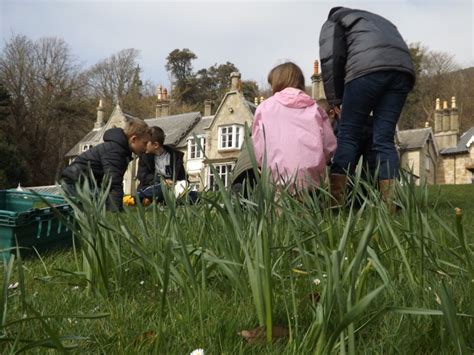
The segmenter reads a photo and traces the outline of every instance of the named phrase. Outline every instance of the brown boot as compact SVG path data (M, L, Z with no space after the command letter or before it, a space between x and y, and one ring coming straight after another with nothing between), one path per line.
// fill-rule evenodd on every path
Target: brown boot
M344 199L347 176L342 174L331 174L330 177L330 187L333 198L331 201L331 207L341 207L344 202Z
M379 180L379 188L381 195L382 199L386 205L388 210L390 214L394 214L396 211L396 206L394 203L394 193L395 195L394 188L395 180L391 179L387 179L385 180Z

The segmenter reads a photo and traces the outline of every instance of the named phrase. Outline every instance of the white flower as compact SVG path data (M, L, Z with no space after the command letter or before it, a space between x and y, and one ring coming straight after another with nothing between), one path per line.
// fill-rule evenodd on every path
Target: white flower
M198 349L196 349L191 352L190 355L204 355L204 350L200 348Z
M14 283L9 285L8 288L9 289L16 289L19 285L19 283L17 282Z
M327 278L327 275L325 274L323 274L323 278Z
M320 285L321 281L321 280L317 278L313 280L313 282L316 286Z
M140 281L140 285L144 285L144 281L142 281L144 280Z
M79 290L79 286L75 286L71 288L73 289L71 290L76 291L74 290Z

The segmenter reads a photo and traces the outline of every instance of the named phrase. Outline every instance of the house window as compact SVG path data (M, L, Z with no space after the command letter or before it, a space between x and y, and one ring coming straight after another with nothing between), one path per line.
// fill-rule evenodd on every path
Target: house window
M228 126L223 126L219 128L219 149L240 149L243 139L243 125L230 125Z
M197 139L191 138L188 140L188 153L189 159L194 159L203 158L205 151L205 145L206 141L204 137L197 137L201 146L200 148L196 140Z
M92 148L94 146L90 144L84 144L82 148L82 150L83 152L88 150Z
M230 182L230 174L235 164L231 164L227 163L228 164L224 164L214 165L215 169L216 169L220 179L221 179L224 184L225 187L229 187L228 186ZM217 191L218 189L218 185L216 181L216 178L211 168L209 166L208 171L208 188L213 191Z

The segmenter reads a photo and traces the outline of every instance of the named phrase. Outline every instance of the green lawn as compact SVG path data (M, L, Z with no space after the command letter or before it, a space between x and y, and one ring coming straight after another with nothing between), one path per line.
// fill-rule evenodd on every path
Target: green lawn
M322 208L307 196L304 204L283 194L276 207L271 187L265 186L255 192L250 200L239 201L227 193L211 196L201 205L172 208L130 208L123 214L107 214L95 203L84 203L84 215L78 215L82 248L51 252L39 257L29 257L2 267L4 297L1 301L0 354L29 349L32 353L57 352L53 348L71 348L72 353L136 353L187 354L200 347L206 354L263 353L275 354L342 353L474 353L474 257L474 185L420 187L407 186L399 191L402 209L392 217L374 191L369 191L367 202L362 208L337 212ZM271 324L289 329L289 336L271 343L264 340L249 345L237 334L242 330ZM454 207L462 208L462 226L456 224ZM18 288L7 290L6 286L19 281Z

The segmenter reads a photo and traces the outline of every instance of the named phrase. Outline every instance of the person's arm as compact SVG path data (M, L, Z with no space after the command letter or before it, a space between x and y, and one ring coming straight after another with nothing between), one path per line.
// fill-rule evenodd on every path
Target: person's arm
M154 172L150 170L150 168L147 160L148 160L147 156L145 154L141 154L139 158L139 162L138 166L137 177L139 181L142 186L148 186L153 184L155 178L154 176Z
M128 166L128 157L124 155L124 152L119 150L110 149L108 150L104 150L101 155L101 162L103 167L104 175L109 177L111 184L109 194L109 198L107 201L107 209L113 211L120 211L123 209L122 202L124 193L123 190L123 178Z
M252 137L251 135L253 147L256 160L258 166L261 167L263 159L264 152L265 146L264 134L263 125L261 119L261 111L257 108L254 119L252 127Z
M345 68L347 52L345 34L344 28L339 23L329 20L327 20L322 27L319 40L320 48L320 55L321 69L325 93L327 100L330 105L341 105L344 90Z
M318 108L319 113L321 116L322 128L323 148L323 152L326 160L326 164L328 164L333 156L337 147L337 141L335 136L329 119L326 113L320 108Z
M175 180L179 181L180 180L187 180L187 176L186 171L184 166L183 157L185 155L178 151L174 154L176 154L176 168L175 166L176 171L175 176Z

